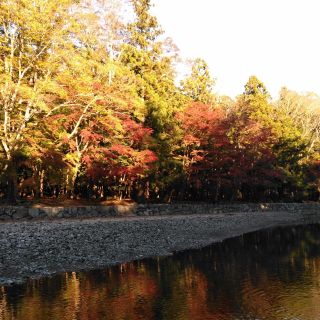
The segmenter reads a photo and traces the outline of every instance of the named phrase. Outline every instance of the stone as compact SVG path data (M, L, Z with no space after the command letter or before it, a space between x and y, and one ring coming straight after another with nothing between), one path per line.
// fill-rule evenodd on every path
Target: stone
M29 208L28 213L30 217L34 218L38 218L40 216L40 212L38 208Z
M19 208L13 213L12 218L13 219L17 220L21 219L26 218L30 215L28 213L28 209L26 208Z

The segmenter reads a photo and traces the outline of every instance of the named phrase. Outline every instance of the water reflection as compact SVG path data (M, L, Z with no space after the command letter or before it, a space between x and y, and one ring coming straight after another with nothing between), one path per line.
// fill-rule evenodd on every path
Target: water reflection
M0 288L0 320L14 320L71 320L138 320L155 319L168 320L269 319L305 319L309 320L320 319L320 225L311 225L286 228L280 228L253 233L219 243L203 249L179 253L171 257L143 260L101 270L89 272L69 273L29 282L23 285Z

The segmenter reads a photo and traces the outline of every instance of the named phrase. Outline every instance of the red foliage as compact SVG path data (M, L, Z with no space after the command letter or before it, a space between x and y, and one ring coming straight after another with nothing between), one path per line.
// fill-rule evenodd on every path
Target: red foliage
M184 132L183 139L183 149L185 168L192 181L198 181L196 184L199 185L199 176L203 179L207 181L219 179L222 182L230 181L239 184L245 183L266 184L279 177L280 172L274 169L273 165L274 161L274 156L272 152L272 135L270 130L262 128L260 124L242 116L235 115L227 116L222 109L214 109L210 106L199 103L193 103L181 113L178 116ZM263 177L263 179L256 181L255 176Z
M133 120L129 118L125 118L127 119L124 119L123 124L122 123L124 129L127 133L129 138L134 144L143 142L143 141L153 133L153 131L151 128L147 128L142 125L143 124L138 123Z
M81 138L82 138L85 143L87 142L94 143L94 144L98 143L98 142L103 140L103 135L98 133L93 132L93 131L88 128L84 128L86 129L82 129L79 134Z

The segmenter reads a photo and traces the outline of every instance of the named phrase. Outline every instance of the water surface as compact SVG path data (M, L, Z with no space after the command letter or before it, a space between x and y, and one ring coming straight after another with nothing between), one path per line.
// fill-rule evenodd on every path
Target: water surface
M22 285L0 288L0 320L10 320L145 320L149 319L184 320L229 320L274 319L311 320L320 319L320 225L309 225L274 229L257 232L224 241L199 250L181 252L169 257L142 260L91 272L77 272L61 274L53 277L30 281Z

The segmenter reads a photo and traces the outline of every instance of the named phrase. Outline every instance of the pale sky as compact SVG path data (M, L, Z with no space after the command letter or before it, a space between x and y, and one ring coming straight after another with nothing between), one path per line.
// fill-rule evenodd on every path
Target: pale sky
M212 76L218 80L214 91L233 97L243 92L243 87L250 75L255 75L264 82L271 95L275 97L282 86L301 92L312 91L320 94L320 0L185 0L153 0L154 6L152 13L157 16L159 23L180 49L180 54L185 58L193 58L200 57L206 60L210 68Z

